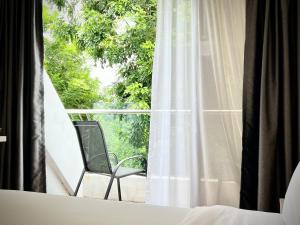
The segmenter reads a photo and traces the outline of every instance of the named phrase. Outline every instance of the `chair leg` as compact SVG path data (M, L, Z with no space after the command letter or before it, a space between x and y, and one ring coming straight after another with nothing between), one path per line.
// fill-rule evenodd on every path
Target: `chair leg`
M74 192L74 196L77 196L79 189L83 179L85 172L85 170L83 170L79 180L76 188Z
M108 185L104 199L107 200L110 193L111 188L114 180L114 176L111 176L110 181Z
M120 178L117 178L118 191L118 195L119 201L122 201L121 191L120 182Z

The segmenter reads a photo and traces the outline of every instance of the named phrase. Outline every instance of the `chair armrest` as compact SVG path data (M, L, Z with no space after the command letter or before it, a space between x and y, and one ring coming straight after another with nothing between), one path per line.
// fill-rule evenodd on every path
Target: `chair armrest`
M141 155L137 155L135 156L129 157L122 160L118 163L114 169L112 174L113 176L114 177L118 170L124 162L138 158L140 158L146 161L145 157Z

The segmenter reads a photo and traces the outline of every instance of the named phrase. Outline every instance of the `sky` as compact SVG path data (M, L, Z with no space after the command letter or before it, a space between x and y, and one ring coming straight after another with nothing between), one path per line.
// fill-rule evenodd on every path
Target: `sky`
M118 78L117 75L117 67L115 66L112 67L106 66L105 65L103 69L100 63L99 63L95 66L94 62L92 65L91 63L91 72L90 74L91 78L97 78L99 79L101 83L101 87L107 87L111 86L114 82L116 82Z

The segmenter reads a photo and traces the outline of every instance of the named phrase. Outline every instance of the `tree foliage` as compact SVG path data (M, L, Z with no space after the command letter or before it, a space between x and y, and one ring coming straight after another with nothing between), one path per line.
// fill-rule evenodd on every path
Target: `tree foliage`
M116 66L118 70L118 81L104 92L101 97L116 107L138 109L150 109L151 83L156 21L156 0L48 0L52 5L56 5L56 9L45 6L44 13L44 21L45 33L51 33L51 38L46 38L45 47L46 58L45 66L66 107L79 108L87 108L100 99L97 90L99 86L98 82L89 77L89 68L85 66L88 59L92 59L97 64ZM138 149L147 149L149 130L149 116L141 115L133 117L120 116L119 120L129 125L126 132L131 144ZM122 136L121 132L119 136L121 141ZM78 96L78 92L83 93Z
M69 15L67 19L58 21L56 25L59 29L55 29L55 36L67 40L71 40L75 43L79 50L85 52L97 62L104 64L117 65L119 69L118 73L120 78L114 87L114 94L118 97L121 102L129 102L133 103L133 107L146 109L150 107L150 93L155 34L156 14L156 0L79 0L75 1L57 0L52 0L58 7L63 8L65 14ZM74 10L76 3L81 10Z
M44 19L44 29L48 32L44 40L45 42L45 68L51 79L63 103L66 108L91 108L95 102L96 102L100 99L99 94L99 81L89 78L90 71L86 64L86 59L73 42L69 41L69 35L70 33L68 27L63 20L59 18L57 13L50 14L47 8L45 8L43 17Z

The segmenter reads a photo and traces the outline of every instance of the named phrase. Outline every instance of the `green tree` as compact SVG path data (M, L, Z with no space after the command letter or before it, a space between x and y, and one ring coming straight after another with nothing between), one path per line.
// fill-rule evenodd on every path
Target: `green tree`
M100 99L99 92L99 81L89 77L90 71L86 64L87 59L72 41L70 41L71 33L69 28L62 19L59 18L59 14L55 11L51 13L45 5L44 10L44 27L46 35L44 39L45 45L45 68L53 83L66 109L67 108L90 108Z
M133 108L139 108L146 109L150 108L151 83L156 21L156 0L79 0L75 1L57 0L52 0L58 7L65 11L63 13L69 15L67 20L58 22L59 29L54 32L58 37L73 41L81 51L86 53L90 56L97 62L104 64L117 65L119 69L118 73L120 78L113 88L113 92L120 102L127 103ZM80 5L81 11L74 10L76 4Z
M80 24L77 35L77 41L79 48L87 52L97 61L111 65L118 65L119 69L118 73L120 78L118 82L112 87L111 93L117 98L119 102L126 104L127 107L137 109L149 109L151 100L151 86L152 70L154 47L156 20L156 0L83 0L82 22ZM149 116L141 115L129 121L132 128L129 134L129 139L133 146L139 148L144 145L146 149L148 145L149 129Z
M118 66L118 80L111 88L106 88L104 93L101 97L112 108L149 109L151 101L151 83L156 21L156 0L49 0L49 2L57 6L58 11L52 9L51 14L48 6L44 8L44 24L46 36L49 32L51 38L46 38L45 47L45 66L66 107L79 108L87 108L100 99L97 93L98 83L89 78L89 70L85 65L88 58L93 59L95 63L105 66ZM120 126L116 126L116 118L98 116L101 123L109 127L108 134L112 140L111 143L120 150L121 159L124 154L132 155L138 152L145 154L148 148L149 124L149 115L136 115L134 116L118 116L117 119ZM125 137L129 140L130 145L136 149L132 150L126 142ZM118 135L118 139L112 138L113 133Z
M95 59L100 59L101 61L119 65L119 74L124 78L123 81L118 83L118 95L123 99L128 97L128 93L125 94L126 89L131 85L137 83L141 84L141 87L145 87L149 88L151 85L152 63L154 48L156 14L156 1L152 0L111 0L107 1L99 0L84 0L83 22L78 37L78 42L81 47L88 50ZM120 93L120 83L125 86ZM150 103L149 97L145 102Z

